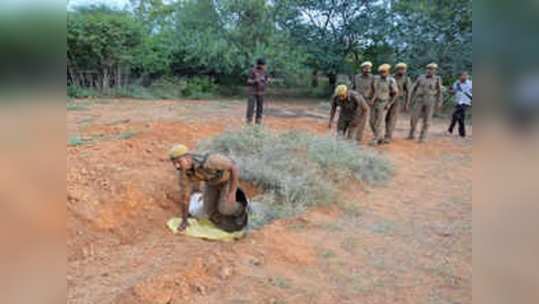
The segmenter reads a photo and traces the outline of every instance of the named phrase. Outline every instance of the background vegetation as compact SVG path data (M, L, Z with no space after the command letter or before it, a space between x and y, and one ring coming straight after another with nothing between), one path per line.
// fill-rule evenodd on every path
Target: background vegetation
M152 0L132 0L130 6L120 10L103 7L77 7L68 12L67 31L67 83L69 96L82 97L101 95L164 98L186 97L203 98L216 94L239 94L249 68L258 56L268 59L270 74L276 79L272 87L299 88L319 87L316 95L330 90L338 80L338 74L354 74L363 60L370 60L375 63L404 61L409 62L413 76L419 73L427 62L436 61L441 65L441 73L448 82L462 69L472 70L472 0L379 0L375 1L321 0L180 0L174 1ZM328 80L320 85L319 79Z
M322 136L296 131L279 134L274 134L260 127L247 127L239 132L226 132L201 145L198 151L217 152L231 156L237 163L240 168L241 179L250 183L262 190L263 194L253 199L255 208L264 208L252 214L256 215L251 219L253 226L261 225L273 219L293 216L311 206L335 202L339 199L338 194L341 187L354 181L370 183L385 182L392 175L392 168L388 160L376 152L330 135Z

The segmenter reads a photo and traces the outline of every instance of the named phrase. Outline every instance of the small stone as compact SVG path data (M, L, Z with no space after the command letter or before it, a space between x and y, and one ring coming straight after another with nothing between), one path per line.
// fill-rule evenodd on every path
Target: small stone
M231 276L232 272L232 269L228 267L222 267L219 273L219 277L223 280L224 280Z
M204 286L200 284L196 284L195 287L196 291L203 295L207 294L206 293L206 289L205 286Z

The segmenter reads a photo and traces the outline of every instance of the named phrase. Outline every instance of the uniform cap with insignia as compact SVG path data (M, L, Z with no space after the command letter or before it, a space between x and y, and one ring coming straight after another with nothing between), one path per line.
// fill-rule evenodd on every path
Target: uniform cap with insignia
M187 146L180 144L175 144L169 151L169 155L170 159L175 159L180 157L183 156L189 152L189 150Z
M366 61L361 64L361 68L365 67L366 66L371 67L373 66L372 62L368 61Z
M379 66L378 71L380 72L385 71L389 71L391 68L392 67L388 64L383 64Z
M435 63L431 63L427 65L426 68L429 69L438 69L438 65Z
M404 68L406 69L408 67L406 63L401 62L399 63L394 67L397 69Z
M341 84L336 87L335 92L336 95L342 97L347 95L348 89L346 85Z

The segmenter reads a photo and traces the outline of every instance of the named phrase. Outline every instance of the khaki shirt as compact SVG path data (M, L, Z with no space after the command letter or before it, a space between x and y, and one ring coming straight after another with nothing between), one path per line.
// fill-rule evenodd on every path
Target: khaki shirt
M430 78L425 75L419 76L414 85L413 92L414 90L414 96L420 97L429 96L435 96L440 97L442 92L442 81L440 77L436 75Z
M230 179L230 168L234 165L234 161L224 155L218 154L210 154L206 155L192 155L193 161L193 168L187 171L179 170L179 182L182 202L185 202L189 200L193 186L201 182L205 182L210 185L216 185L223 184Z
M405 74L401 76L402 75L395 74L394 77L397 83L398 89L398 97L403 97L408 98L411 92L412 87L412 83L409 76Z
M337 96L333 96L331 106L332 104L330 116L332 121L338 106L341 110L339 120L346 120L350 121L355 119L358 114L358 108L364 111L368 109L368 105L364 98L357 92L349 89L348 94L348 98L342 100Z
M388 101L390 100L390 98L397 95L399 90L398 89L396 81L393 77L389 76L385 78L378 76L375 79L373 87L374 87L374 94L377 100Z
M366 99L369 100L372 98L373 94L373 89L374 81L375 77L371 74L367 76L365 76L361 73L360 73L354 76L354 89L359 93Z

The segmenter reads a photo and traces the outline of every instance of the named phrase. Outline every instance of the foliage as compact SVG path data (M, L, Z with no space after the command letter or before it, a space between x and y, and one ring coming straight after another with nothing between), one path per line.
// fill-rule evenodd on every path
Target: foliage
M338 74L355 74L363 60L371 60L376 65L386 62L406 61L410 64L412 76L421 73L425 64L431 61L439 62L444 79L452 79L461 69L472 70L472 0L392 0L370 1L326 0L291 0L279 1L257 0L193 0L173 1L151 0L132 0L130 8L115 10L104 7L84 7L68 12L67 31L68 82L72 87L69 95L78 95L75 87L91 88L106 94L126 92L126 87L137 85L147 88L164 78L171 79L207 78L214 84L236 87L244 84L249 69L258 57L267 58L269 71L280 87L299 87L317 86L317 75L329 77L329 84L314 95L325 95L333 89ZM185 95L210 95L210 93L195 89Z
M307 133L296 131L280 134L273 134L260 127L247 127L238 132L226 132L200 146L200 150L223 153L232 157L240 167L240 173L242 180L249 182L264 190L264 195L256 199L263 202L263 207L266 211L258 214L258 218L254 219L255 223L261 224L276 218L291 216L310 206L333 202L338 199L338 188L350 180L354 180L372 183L386 181L390 176L392 171L388 160L373 151L365 149L347 141L330 136L319 136Z
M195 77L185 81L183 86L181 90L182 96L189 97L197 99L204 99L213 96L217 89L217 86L209 78L205 77Z

